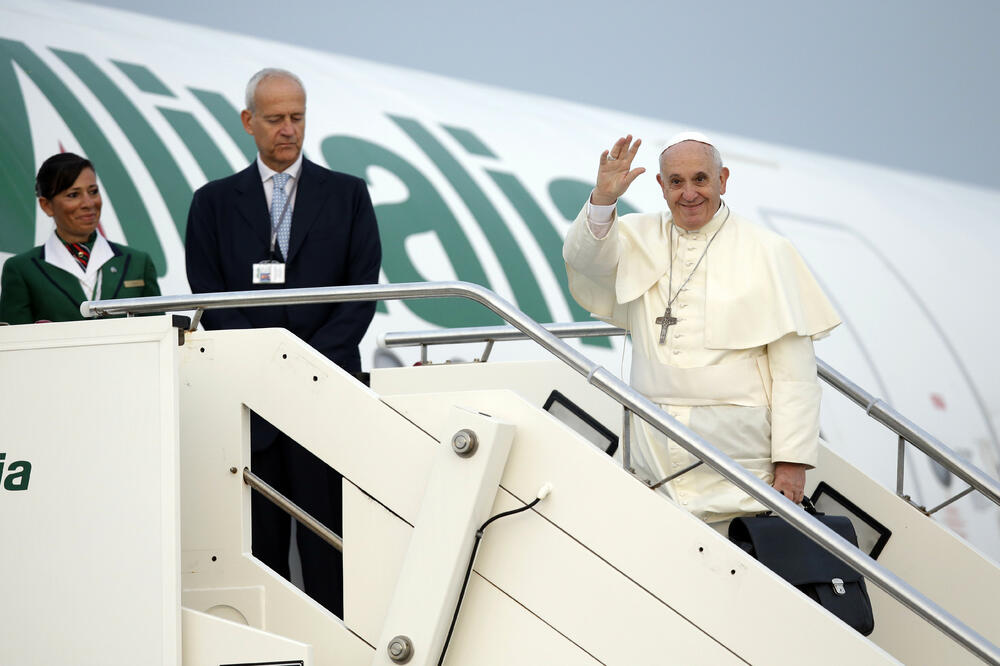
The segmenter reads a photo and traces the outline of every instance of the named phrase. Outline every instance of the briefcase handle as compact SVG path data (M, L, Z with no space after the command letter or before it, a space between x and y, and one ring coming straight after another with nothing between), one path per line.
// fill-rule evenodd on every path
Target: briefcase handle
M824 514L818 511L809 496L803 494L803 498L800 504L804 509L808 513L815 516ZM768 510L754 515L759 516L768 516L773 515L773 511Z

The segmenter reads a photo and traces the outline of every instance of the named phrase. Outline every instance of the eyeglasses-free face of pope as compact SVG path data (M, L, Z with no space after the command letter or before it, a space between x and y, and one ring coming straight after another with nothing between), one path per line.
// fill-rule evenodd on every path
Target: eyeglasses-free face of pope
M711 148L705 144L691 139L669 147L663 154L660 161L661 168L657 179L675 223L686 230L695 230L707 224L719 209L730 171L715 162Z

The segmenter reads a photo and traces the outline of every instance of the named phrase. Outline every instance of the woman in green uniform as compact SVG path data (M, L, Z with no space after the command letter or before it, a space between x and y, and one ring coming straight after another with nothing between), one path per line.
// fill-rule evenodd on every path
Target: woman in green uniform
M0 280L0 322L19 324L47 321L69 321L83 319L79 307L86 300L160 296L155 267L147 254L107 240L99 230L102 201L93 165L89 160L71 153L61 153L48 158L42 165L36 177L36 193L40 207L55 222L55 228L45 244L12 257L5 262Z

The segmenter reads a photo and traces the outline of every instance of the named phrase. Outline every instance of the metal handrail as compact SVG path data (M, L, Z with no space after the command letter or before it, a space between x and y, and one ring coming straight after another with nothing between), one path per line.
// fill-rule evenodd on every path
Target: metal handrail
M817 359L818 374L828 383L863 408L869 416L891 430L981 493L995 504L1000 505L1000 484L985 472L967 461L952 449L897 411L890 405L861 388L822 360Z
M510 325L489 326L406 332L387 332L379 336L377 342L379 346L386 348L411 347L409 346L509 341L527 339L527 335ZM598 321L590 322L555 323L543 324L547 331L560 338L575 338L617 336L624 335L625 329Z
M243 482L259 493L280 509L286 513L326 542L338 551L343 553L344 546L342 537L331 530L322 523L252 472L248 467L244 467L242 474ZM236 474L238 468L232 467L229 472Z
M584 376L591 383L673 440L690 453L708 464L725 478L779 515L801 532L856 570L895 599L983 660L1000 664L1000 648L828 528L701 437L681 424L651 401L610 372L561 340L500 296L480 285L464 282L439 282L340 286L277 290L232 292L83 302L79 309L85 317L271 305L424 298L459 297L478 302L514 326L556 357Z
M864 409L868 415L916 447L1000 507L1000 484L985 472L960 456L952 449L904 416L890 405L872 395L817 357L817 373L819 377ZM487 327L385 333L378 338L379 345L388 348L497 341L509 341L527 339L525 334L510 326L493 326ZM549 331L561 338L621 336L626 333L625 329L598 321L542 325ZM964 491L946 502L951 503L969 491Z

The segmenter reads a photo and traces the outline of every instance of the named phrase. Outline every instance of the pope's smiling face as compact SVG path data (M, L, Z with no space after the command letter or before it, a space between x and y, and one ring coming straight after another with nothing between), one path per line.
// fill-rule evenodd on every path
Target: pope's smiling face
M659 172L657 179L675 223L687 230L696 230L710 221L721 205L721 195L725 193L729 170L714 162L712 149L707 144L688 140L670 147L661 155Z

